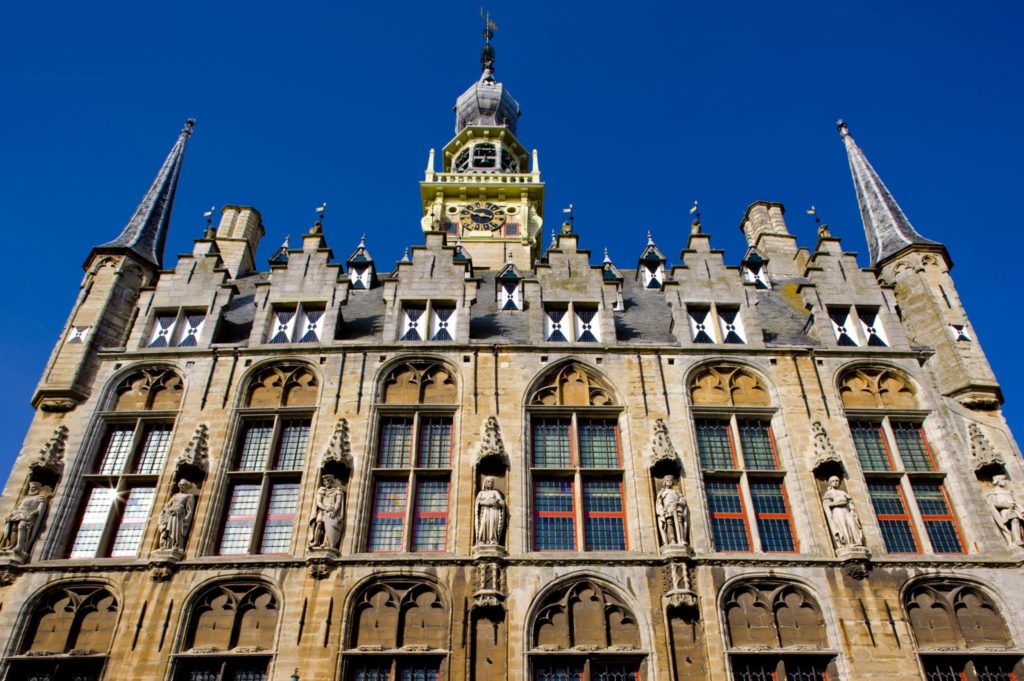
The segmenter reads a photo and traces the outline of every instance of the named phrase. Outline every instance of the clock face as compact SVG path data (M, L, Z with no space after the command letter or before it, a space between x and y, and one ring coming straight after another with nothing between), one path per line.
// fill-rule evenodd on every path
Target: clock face
M498 204L482 201L478 201L463 206L459 212L460 223L464 230L498 230L505 224L507 216L504 208Z

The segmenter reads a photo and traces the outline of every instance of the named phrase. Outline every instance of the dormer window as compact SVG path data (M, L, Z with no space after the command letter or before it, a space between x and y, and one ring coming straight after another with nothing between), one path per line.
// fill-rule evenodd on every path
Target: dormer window
M600 342L601 336L598 309L596 305L582 303L571 303L565 306L557 305L545 307L545 340L551 342L567 342L571 341L586 343Z
M177 310L163 311L157 312L146 348L189 347L196 347L205 322L206 310L201 310L181 308Z
M440 341L455 341L456 335L457 309L455 303L450 301L428 301L426 302L407 302L402 305L399 334L399 341L419 341L423 340Z
M516 311L522 309L522 297L521 282L517 280L499 282L498 297L499 308L504 311Z
M436 303L432 305L430 324L430 340L439 341L450 341L454 340L454 327L456 312L455 306L447 303Z
M747 344L746 335L739 308L734 306L717 305L687 304L687 313L691 334L692 343L711 344L715 343L736 344ZM717 337L715 332L716 326L718 330Z
M829 307L828 312L838 346L857 347L863 345L870 347L889 347L889 341L879 318L878 308L866 307ZM859 336L855 330L859 328Z
M661 289L664 281L664 268L661 262L652 262L650 263L645 263L641 270L644 286L649 289Z
M371 284L371 271L369 266L351 268L349 273L351 285L353 289L369 289Z
M320 342L323 337L323 316L325 310L323 304L307 303L301 303L296 305L283 305L274 307L269 343L275 344L284 343L313 343Z
M746 344L745 334L738 308L730 308L718 306L717 310L720 329L720 333L723 343L732 344Z
M854 334L850 310L845 308L841 309L830 308L828 312L835 336L838 345L843 346L854 347L859 346Z
M497 160L497 149L495 145L491 143L479 143L473 147L472 154L472 164L474 169L491 169L495 168Z
M508 151L503 149L501 152L501 172L516 173L520 172L520 167L518 161L513 154Z
M743 264L742 269L742 275L745 282L753 283L757 289L769 289L770 286L765 267L763 262L752 262L748 261Z
M860 321L862 333L869 347L888 347L889 344L884 331L878 319L878 309L866 308L857 307L856 312Z

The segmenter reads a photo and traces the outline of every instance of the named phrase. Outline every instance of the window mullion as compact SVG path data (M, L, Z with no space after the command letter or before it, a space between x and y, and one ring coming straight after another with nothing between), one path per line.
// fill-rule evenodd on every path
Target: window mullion
M132 447L128 454L119 474L131 473L134 469L135 463L141 455L143 449L146 445L145 440L145 424L144 419L140 417L135 420L135 428L133 432L133 436Z
M268 508L271 487L270 479L265 468L262 474L260 498L253 523L253 528L250 539L249 554L259 554L262 541Z
M107 556L112 549L114 538L127 502L126 492L131 492L126 487L123 477L118 476L114 486L115 494L107 510L107 516L104 527L96 553L96 557Z
M918 544L922 552L927 553L935 553L930 537L918 504L918 500L911 484L910 476L906 474L900 477L899 485L903 495L907 512L911 519Z
M415 523L416 507L418 500L418 481L417 470L411 467L406 477L406 495L405 516L403 522L403 542L402 551L408 551L412 550L413 544L413 537L415 530Z
M889 417L885 416L879 425L882 437L882 443L885 448L893 467L895 471L906 472L906 467L903 461L902 453L899 451Z
M755 553L762 553L760 534L757 527L757 519L754 510L753 501L747 473L744 473L740 476L739 483L741 494L741 501L747 527L748 535L751 541L751 551Z

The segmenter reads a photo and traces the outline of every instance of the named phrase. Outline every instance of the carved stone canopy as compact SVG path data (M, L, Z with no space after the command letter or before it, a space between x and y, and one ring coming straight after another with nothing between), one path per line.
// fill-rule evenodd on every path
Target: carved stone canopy
M972 458L972 464L976 473L983 473L989 471L996 473L1003 471L1004 467L1002 459L996 452L978 424L970 423L968 427Z
M204 479L208 470L208 440L209 430L207 424L201 423L196 426L189 444L177 455L175 462L176 479L182 477L197 483Z
M489 416L483 425L481 441L476 456L476 464L479 468L483 464L495 464L506 469L510 466L509 456L505 448L498 420L493 416Z
M52 436L40 450L30 464L30 480L44 484L52 488L61 477L64 465L63 460L69 431L66 426L61 425L54 431Z
M843 468L842 461L830 440L829 435L820 421L815 421L812 425L814 440L815 456L812 469L819 475L828 475L837 472L842 472Z
M349 425L347 419L342 418L337 421L330 440L323 454L321 462L321 474L333 474L341 480L345 480L352 469L353 463L351 448Z
M649 468L653 471L661 471L678 476L681 472L682 466L680 459L672 443L668 428L664 420L658 417L655 422L650 447L650 461Z

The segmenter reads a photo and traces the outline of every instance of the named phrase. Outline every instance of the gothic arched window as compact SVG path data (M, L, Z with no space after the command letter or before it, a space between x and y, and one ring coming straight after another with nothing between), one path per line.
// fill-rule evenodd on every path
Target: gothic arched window
M353 599L353 610L344 658L343 678L349 681L381 681L392 679L415 681L437 681L444 678L450 625L450 611L445 601L434 587L420 580L395 578L376 581L360 589Z
M904 597L904 606L925 671L927 681L941 681L965 679L987 681L1011 681L1024 675L1024 665L1019 654L1006 654L1014 646L1001 613L986 593L972 585L950 580L930 580L915 585L907 591Z
M912 384L898 372L882 367L860 367L847 372L840 378L839 389L856 451L887 551L891 553L919 553L927 549L918 530L922 524L932 553L964 553L965 545L940 471L937 459L925 435L923 423L928 413L920 409Z
M182 380L174 370L166 367L148 367L131 372L117 383L108 401L109 408L100 414L103 434L91 465L83 476L86 489L75 532L67 553L69 558L118 557L134 557L138 555L155 496L157 480L164 467L183 390Z
M537 605L532 621L529 641L531 677L534 681L584 681L640 681L642 663L646 655L642 647L638 622L632 612L618 596L596 581L584 579L562 587L549 594Z
M829 647L825 620L815 599L802 587L779 580L760 579L737 583L723 597L723 618L727 629L732 678L738 681L764 681L774 679L799 679L803 681L826 681L834 676L832 660L836 654Z
M118 619L119 603L106 587L94 584L64 585L50 589L37 599L29 614L24 637L16 655L9 657L8 679L45 679L49 681L97 681L101 676L113 638Z
M753 372L737 366L717 365L700 369L691 379L689 387L697 447L711 523L714 547L719 551L795 552L799 549L785 486L785 474L771 425L774 412L766 385ZM750 517L755 519L756 531L751 530Z
M291 549L301 480L309 443L311 417L316 404L319 383L314 371L302 364L276 364L259 370L249 381L239 413L239 423L228 476L228 502L220 534L217 552L222 555L253 554L287 554Z
M447 366L433 361L416 360L401 363L388 373L381 386L380 401L377 406L377 439L373 458L371 516L366 548L373 552L444 551L447 546L449 521L448 510L453 448L454 419L458 405L458 389L453 373Z
M266 681L268 667L273 655L280 605L274 591L261 582L240 581L219 583L202 590L190 601L181 649L175 657L175 681Z
M612 550L621 551L629 548L623 489L624 466L618 422L621 409L615 406L610 388L592 372L575 363L569 363L551 370L541 379L528 401L528 412L532 498L533 549L539 551Z

